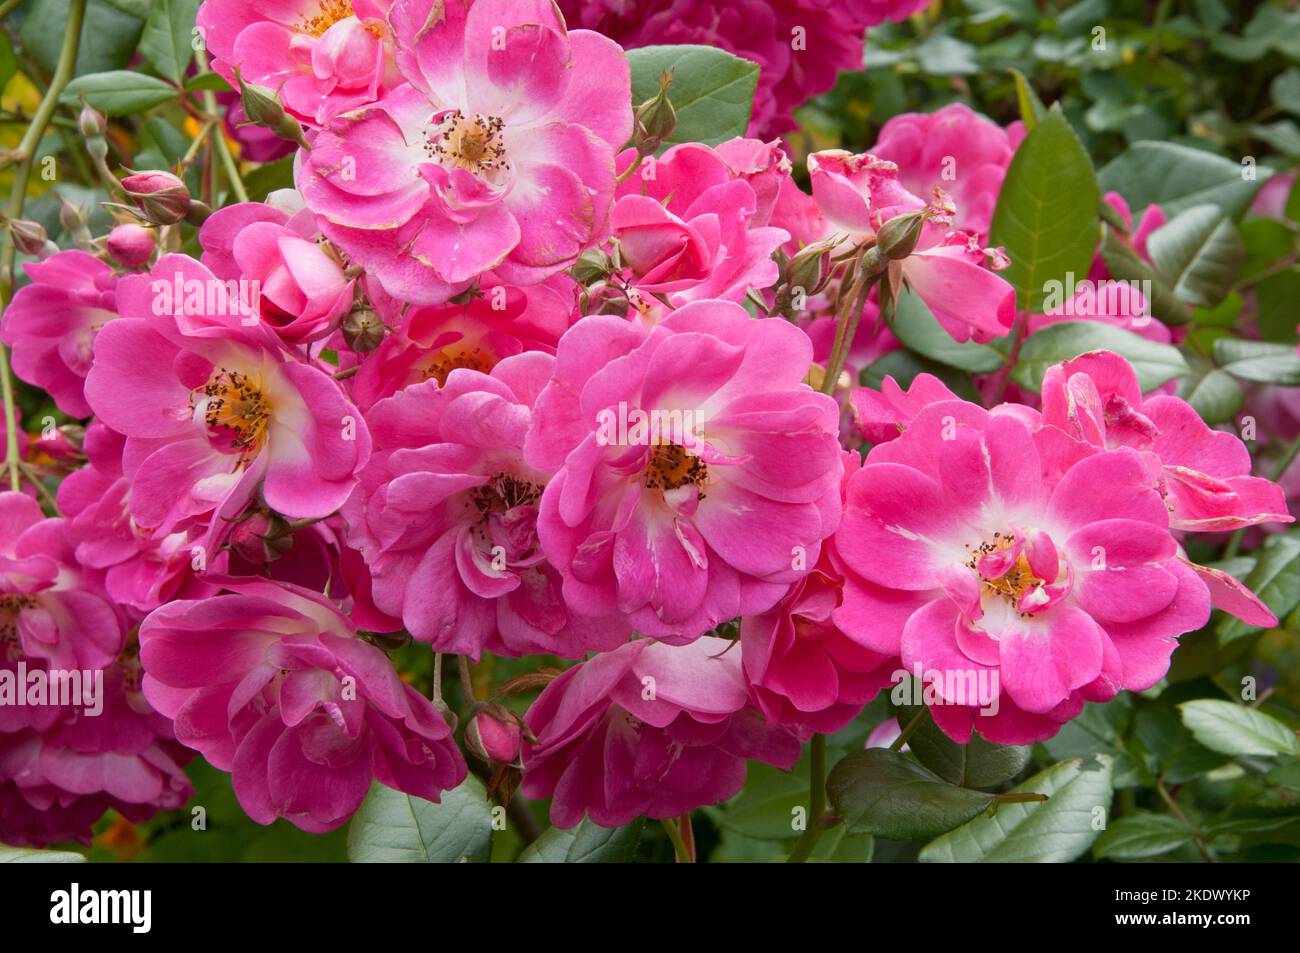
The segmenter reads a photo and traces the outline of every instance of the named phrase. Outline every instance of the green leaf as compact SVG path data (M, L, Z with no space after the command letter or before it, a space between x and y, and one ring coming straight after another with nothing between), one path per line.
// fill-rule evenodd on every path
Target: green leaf
M1206 748L1195 740L1173 711L1164 708L1156 709L1147 708L1139 711L1135 720L1133 733L1137 746L1144 751L1150 772L1171 784L1183 784L1223 765L1228 759L1222 754Z
M1013 68L1009 70L1013 78L1015 86L1018 106L1021 120L1025 127L1026 133L1032 132L1045 113L1046 108L1032 86L1020 70Z
M1142 259L1114 227L1107 226L1103 230L1101 254L1112 277L1116 280L1150 282L1143 287L1144 293L1149 289L1148 303L1152 315L1167 324L1177 325L1187 323L1190 319L1190 313L1187 307L1174 293L1173 289L1165 279Z
M1255 593L1280 620L1300 605L1300 536L1293 532L1269 536L1257 552L1257 561L1242 583ZM1233 617L1225 616L1217 631L1219 643L1223 645L1254 632L1260 631L1260 627L1248 625Z
M904 726L920 713L923 719L909 738L908 748L924 766L946 781L966 788L984 788L998 785L1019 773L1029 761L1032 751L1031 746L1012 746L993 744L975 733L968 744L957 744L939 729L926 709L920 706L900 706L899 723Z
M1300 741L1293 730L1275 718L1258 710L1222 700L1204 699L1184 703L1179 706L1184 723L1200 743L1209 748L1232 756L1247 755L1274 756L1280 754L1300 756Z
M986 810L993 801L993 795L964 789L949 783L904 755L887 749L874 748L849 754L832 769L827 781L827 793L836 813L843 817L849 833L868 833L893 839L910 839L931 837L962 824Z
M1077 717L1066 723L1056 735L1041 744L1051 758L1058 761L1101 754L1106 756L1112 764L1112 783L1115 788L1133 787L1151 779L1142 775L1142 765L1136 756L1128 750L1125 739L1132 717L1132 700L1128 695L1122 694L1108 703L1088 703Z
M1036 792L1048 795L1046 802L1002 804L992 816L980 817L928 844L919 854L922 862L1070 862L1085 853L1101 831L1097 820L1108 816L1112 795L1112 763L1105 755L1099 755L1093 758L1075 759L1059 763L1032 777L1012 790L1016 792Z
M108 116L121 116L142 111L175 99L179 93L176 88L162 80L145 74L123 70L98 73L80 77L68 84L61 97L61 102L75 107L83 95L88 104Z
M723 827L754 838L769 840L787 840L798 835L792 824L798 807L806 816L809 791L808 763L806 757L791 771L784 771L757 763L751 765L746 784L739 795L715 815L717 823Z
M1300 385L1300 358L1294 345L1227 338L1220 338L1214 342L1214 356L1221 369L1241 380L1289 386Z
M17 72L18 65L11 41L7 32L0 31L0 91Z
M1093 854L1098 859L1120 859L1124 860L1141 859L1159 856L1177 849L1193 839L1193 832L1182 822L1172 815L1148 813L1144 812L1120 818L1100 836L1093 848Z
M1212 307L1223 299L1237 275L1245 256L1245 247L1236 229L1217 206L1201 205L1186 210L1152 233L1148 240L1148 250L1152 260L1171 286L1179 299L1192 306Z
M759 74L758 65L713 47L694 45L650 46L628 51L632 77L632 100L634 105L649 100L658 93L661 74L670 69L674 77L667 93L676 113L676 128L665 144L693 141L716 145L728 139L744 135L748 126Z
M1227 373L1214 367L1210 362L1193 353L1188 358L1191 368L1191 375L1180 380L1178 395L1191 405L1206 422L1211 425L1233 420L1243 404L1244 396L1241 386Z
M125 68L136 52L143 24L141 18L97 0L90 0L86 8L74 72L75 76ZM56 65L66 29L70 0L35 0L28 5L20 33L21 46L48 73L52 73Z
M1139 141L1100 170L1099 179L1102 190L1120 192L1138 216L1149 204L1158 204L1168 218L1197 205L1213 204L1232 220L1239 217L1272 170L1266 167L1256 168L1254 180L1243 179L1243 166L1236 162L1192 147L1161 141Z
M157 69L160 74L170 79L178 85L182 84L193 55L191 43L200 0L155 0L141 35L140 49L145 59Z
M185 90L192 92L211 91L218 92L231 91L232 87L223 77L216 73L206 72L191 77L185 84Z
M879 390L885 376L892 376L901 388L908 388L919 373L928 373L938 378L956 394L966 400L978 402L980 397L969 377L953 368L922 357L909 350L899 348L884 355L862 371L859 376L859 384Z
M645 823L645 818L639 818L631 824L613 829L602 828L586 818L574 828L566 829L551 827L523 851L518 859L519 863L626 863L634 860Z
M457 789L443 793L441 803L437 804L396 791L376 782L350 824L348 835L348 859L353 862L451 863L465 860L485 861L489 855L492 830L492 817L483 784L471 774Z
M1296 305L1300 298L1300 267L1292 267L1277 272L1258 282L1255 286L1257 305L1257 321L1261 336L1268 340L1291 344L1295 342L1297 320Z
M990 346L971 342L957 342L939 323L921 297L909 289L902 292L898 297L891 325L892 330L902 343L915 352L929 359L972 373L984 373L996 370L1005 364L1003 357Z
M1052 365L1093 350L1109 350L1125 357L1134 368L1143 391L1148 392L1170 380L1191 373L1186 361L1177 348L1149 340L1129 331L1095 321L1070 321L1045 326L1025 340L1011 378L1018 384L1033 391L1040 390L1044 373Z
M23 848L0 844L0 864L9 863L85 863L87 858L79 852Z
M1000 191L991 226L990 245L1004 246L1012 263L1001 275L1016 288L1019 305L1024 310L1041 312L1046 281L1066 282L1069 275L1087 275L1097 239L1099 192L1089 156L1059 109L1049 110L1016 151Z

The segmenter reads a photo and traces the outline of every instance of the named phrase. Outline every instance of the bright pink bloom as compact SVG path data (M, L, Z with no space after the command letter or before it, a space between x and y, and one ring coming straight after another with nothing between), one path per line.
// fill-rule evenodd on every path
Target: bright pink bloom
M953 103L930 113L905 113L889 119L882 127L871 153L898 166L901 183L913 193L928 200L936 186L954 198L957 210L954 225L987 236L1001 185L1016 149L1024 135L1023 125L1017 121L1005 129L960 103Z
M235 72L237 68L245 82L277 91L286 109L308 124L320 125L333 115L371 103L400 81L393 61L392 37L385 19L392 0L205 0L198 12L197 23L214 58L213 69L237 87Z
M1107 278L1079 286L1070 298L1047 314L1032 314L1028 315L1027 330L1031 335L1043 327L1062 322L1085 320L1093 320L1129 331L1159 343L1168 343L1173 339L1169 327L1151 316L1149 303L1139 290L1127 282L1117 282Z
M354 282L346 277L339 262L317 242L318 228L310 212L261 203L238 203L216 211L203 223L199 239L205 250L201 260L217 277L230 281L242 281L248 290L249 306L287 345L320 341L334 331L352 304Z
M845 512L832 553L846 579L844 604L834 614L835 624L881 654L895 654L939 694L931 712L942 729L960 743L969 739L972 728L996 743L1026 743L1050 737L1088 701L1106 701L1122 689L1145 690L1163 677L1178 636L1204 625L1211 607L1207 586L1180 556L1164 502L1155 488L1147 456L1127 447L1080 455L1063 446L1050 425L1035 429L1035 411L1007 406L991 412L955 399L931 403L919 412L899 438L872 448L862 469L850 479Z
M224 109L223 128L227 136L238 144L240 157L250 162L268 163L291 154L299 147L291 141L283 139L269 128L249 124L238 92L223 91L215 93L218 103Z
M268 506L290 519L326 517L338 509L350 494L370 452L370 437L360 413L326 372L294 359L267 327L249 312L242 298L227 295L225 284L204 266L182 255L167 255L147 275L128 276L120 283L118 299L124 316L100 333L86 397L102 421L127 437L122 466L131 487L130 508L134 521L161 538L190 518L211 519L206 544L209 553L259 487Z
M175 720L178 741L201 752L216 768L231 772L236 795L251 819L267 825L281 816L310 833L330 831L344 823L360 805L373 781L434 802L464 779L467 769L445 721L428 699L402 681L383 652L357 636L346 618L322 595L281 582L227 579L222 584L233 592L204 600L173 602L155 611L141 624L140 637L145 695L158 711Z
M561 597L561 575L545 561L537 541L537 510L549 474L524 462L523 449L537 396L549 379L555 359L538 351L505 359L489 375L466 369L452 370L443 387L433 380L411 386L376 404L367 414L377 449L345 511L350 543L362 552L371 571L373 599L380 610L403 621L413 637L430 643L435 651L469 655L477 659L484 648L507 656L540 653L579 657L588 651L610 649L627 640L629 632L613 612L598 620L570 616Z
M835 626L831 616L842 600L843 581L825 556L817 568L791 587L789 594L770 611L741 620L741 645L744 671L752 699L769 723L795 726L812 732L831 733L841 730L859 714L864 704L890 683L898 661L867 648Z
M539 469L558 472L543 493L538 529L544 552L564 577L564 601L577 613L597 617L620 611L640 633L687 641L727 620L770 609L817 560L821 543L838 524L842 465L836 437L839 415L834 401L802 383L811 361L811 344L801 331L779 318L756 320L730 302L693 302L649 330L616 317L593 316L576 323L560 341L553 378L539 398L525 458Z
M986 266L990 257L973 232L947 229L945 214L926 222L914 252L900 262L902 277L926 304L942 326L957 340L986 341L1006 334L1011 328L1015 310L1015 294L1011 286ZM884 222L900 214L921 211L928 206L900 184L897 165L868 154L854 156L840 149L815 153L807 159L814 197L827 222L825 237L839 235L856 242L873 237Z
M696 142L671 147L654 164L654 178L645 179L635 175L620 185L609 223L632 284L643 293L664 295L675 305L701 299L742 300L750 288L765 288L775 283L780 274L771 254L791 237L784 229L758 225L758 196L752 184L738 177L718 152ZM636 155L630 149L618 156L619 169L627 169Z
M106 249L113 258L122 265L132 269L139 268L147 264L155 249L156 243L154 230L138 224L128 223L115 226L109 233L105 240Z
M1111 352L1094 352L1050 368L1043 379L1043 424L1056 427L1082 446L1110 449L1129 447L1155 457L1161 472L1159 488L1169 509L1172 528L1193 531L1229 531L1264 522L1291 522L1281 488L1270 480L1251 476L1251 457L1237 435L1211 429L1185 400L1169 395L1143 396L1130 364Z
M85 377L90 367L93 337L100 328L116 317L115 290L118 279L108 265L88 253L76 249L61 251L42 262L29 262L24 266L32 282L17 291L0 324L0 336L12 351L13 370L21 379L48 392L63 412L82 419L91 413L84 394Z
M375 352L365 357L349 388L353 398L363 409L409 385L432 379L442 385L451 371L461 367L487 373L503 359L526 351L541 350L552 354L559 339L571 322L577 285L567 276L557 275L540 284L517 288L486 281L480 294L462 304L450 303L429 307L412 308L384 294L381 288L372 285L368 290L379 317L396 332L387 336Z
M536 0L479 0L467 9L466 0L401 0L390 15L400 43L399 63L408 81L371 106L335 118L319 134L298 168L298 182L309 206L319 214L325 233L393 295L415 304L441 304L489 269L511 284L533 284L566 267L604 231L614 184L613 153L631 133L630 72L622 50L608 39L585 31L568 33L554 5Z
M879 390L863 387L852 389L850 399L855 421L863 437L872 444L884 443L897 437L912 421L925 406L939 401L959 399L936 377L926 372L916 376L906 390L900 387L892 376L886 375Z
M129 503L131 484L121 468L125 439L96 420L88 427L83 447L90 463L68 475L58 486L58 504L67 521L67 537L74 546L78 564L103 573L103 588L113 603L133 609L136 619L170 599L215 594L215 589L203 583L195 571L194 547L200 543L206 527L196 521L185 522L160 538L142 530L130 517ZM221 572L224 555L215 555L210 564L204 559L204 569Z
M86 570L78 564L66 532L66 520L44 518L39 505L27 495L7 491L0 494L0 643L7 651L48 662L51 667L63 669L103 669L115 659L123 646L123 632L120 620Z
M525 745L523 792L530 797L552 797L551 820L556 827L573 828L586 814L596 824L610 828L626 824L638 817L667 818L725 800L739 791L745 782L747 758L789 769L798 758L800 743L790 730L767 725L748 703L739 652L726 640L709 636L681 647L641 639L572 667L545 688L524 718L537 743Z

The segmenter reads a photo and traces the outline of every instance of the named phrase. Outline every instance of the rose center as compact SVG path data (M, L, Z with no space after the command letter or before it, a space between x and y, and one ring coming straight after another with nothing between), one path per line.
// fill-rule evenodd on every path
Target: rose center
M496 173L509 169L503 137L504 124L501 118L479 114L468 117L457 109L442 114L435 123L426 143L425 150L430 157L444 166L464 169L480 177L490 177Z
M454 351L446 349L435 352L424 361L420 372L423 380L436 379L440 387L445 385L450 372L461 367L485 373L490 372L495 362L480 348L476 347L467 351Z
M272 409L263 391L260 377L220 367L203 388L203 417L210 434L222 440L228 440L230 445L246 456L254 455L264 444Z
M487 483L473 489L470 495L475 507L484 519L495 513L506 513L518 507L535 505L540 497L543 488L537 484L519 478L511 474L502 472L497 474Z
M308 17L304 14L300 19L296 28L297 32L316 37L320 37L337 22L355 16L351 0L319 0L317 15Z
M707 484L708 470L706 463L676 443L655 444L645 472L645 487L666 490L677 489L688 484L694 484L702 489Z

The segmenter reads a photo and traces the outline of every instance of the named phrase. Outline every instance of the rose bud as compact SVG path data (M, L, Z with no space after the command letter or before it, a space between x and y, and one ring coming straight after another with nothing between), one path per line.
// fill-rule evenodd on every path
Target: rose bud
M8 224L16 247L20 253L43 260L59 251L58 247L49 240L46 230L39 222L20 219L11 219Z
M106 246L109 253L116 261L128 268L135 269L146 265L153 254L155 247L155 236L152 229L136 224L121 224L112 229L106 239Z
M154 170L131 174L122 180L121 185L126 192L137 204L151 223L162 226L176 224L186 219L190 212L191 200L188 188L180 178L168 172Z
M368 353L378 348L387 333L387 329L372 308L361 303L352 308L343 322L341 330L348 347L358 353Z
M277 514L258 510L236 524L231 533L229 543L231 549L241 558L253 565L263 565L274 561L284 555L293 545L292 529L286 520Z
M520 721L516 715L500 705L489 703L478 707L466 729L466 743L472 753L485 762L507 765L515 764L519 758L522 746L522 730Z

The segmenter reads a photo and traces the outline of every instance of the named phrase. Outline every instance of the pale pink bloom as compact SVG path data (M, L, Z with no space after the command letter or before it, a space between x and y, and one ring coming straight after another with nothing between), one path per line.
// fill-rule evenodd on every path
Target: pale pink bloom
M91 363L92 344L97 331L116 317L115 292L118 279L108 265L82 250L63 250L41 262L31 261L24 266L32 282L18 290L0 322L0 337L12 350L13 371L23 380L48 392L61 410L73 417L87 418L91 412L84 395L85 378Z
M199 233L204 252L201 260L218 278L241 283L250 309L289 345L322 340L333 332L352 304L354 281L347 278L339 262L318 243L318 229L312 214L303 210L295 193L284 198L300 206L295 211L292 204L239 203L218 210L205 221Z
M1076 454L1028 409L1005 406L992 412L959 400L941 400L924 406L898 438L872 448L861 470L850 479L845 514L831 552L845 578L844 603L833 615L835 624L881 654L901 654L904 669L917 672L940 696L931 709L938 725L957 742L968 741L972 728L996 743L1026 743L1050 737L1088 701L1106 701L1122 689L1144 691L1163 677L1179 635L1203 626L1211 610L1207 585L1180 555L1164 501L1154 487L1148 456L1127 447Z
M841 460L836 437L839 414L835 402L802 382L811 362L811 344L801 331L779 318L754 320L737 304L709 301L689 303L649 330L619 318L594 315L575 324L559 343L554 376L537 402L525 457L537 469L557 472L543 494L537 527L545 554L564 577L564 601L577 613L596 617L621 612L639 633L688 641L725 621L771 608L816 563L821 543L838 523Z
M393 59L393 42L386 18L392 0L205 0L198 12L197 24L213 57L213 69L238 88L234 72L237 68L245 82L277 91L287 110L308 124L320 125L333 115L373 102L400 80Z
M229 593L202 600L172 602L151 614L140 627L140 641L145 695L157 710L175 720L178 741L201 752L214 767L230 772L239 803L253 820L266 825L281 817L314 834L336 829L356 811L374 781L432 802L464 780L467 768L445 720L429 700L402 681L383 652L356 635L350 623L323 595L285 583L228 578L221 581Z
M737 646L710 635L683 647L639 639L570 668L547 686L524 717L535 742L525 744L523 792L530 797L552 797L550 817L555 827L573 828L585 815L602 827L619 827L639 817L673 818L705 805L716 804L736 794L745 783L747 758L789 769L798 758L800 744L791 730L768 725L749 704Z
M891 118L882 127L870 154L897 164L901 183L912 192L928 199L936 186L954 198L957 210L954 225L987 237L1003 179L1024 133L1023 124L1016 122L1005 129L961 103L953 103L930 113L905 113Z
M208 555L260 486L265 504L290 519L322 518L335 512L349 496L370 453L370 437L361 415L330 376L318 367L296 360L266 325L251 314L241 298L227 295L225 284L201 264L181 255L167 255L148 274L123 278L118 296L123 316L100 332L86 394L99 419L126 437L122 469L130 485L130 513L136 524L161 538L193 518L209 522L204 544Z
M451 370L443 386L432 380L409 387L375 404L367 414L377 449L345 511L350 544L361 551L370 569L374 602L382 612L401 619L410 633L437 651L478 657L483 649L514 656L539 653L578 657L588 651L614 648L629 637L627 626L613 613L599 620L571 616L561 596L561 575L546 562L537 540L537 509L549 474L524 462L523 449L537 396L550 378L554 358L535 351L504 359L488 375L468 369Z
M400 0L390 14L399 41L399 63L408 81L372 105L334 118L316 137L311 152L301 154L297 180L309 206L320 216L323 231L393 295L415 304L441 304L490 269L512 285L537 282L566 267L604 231L614 184L613 155L631 133L630 69L619 46L587 30L568 33L554 5L533 0L478 0L469 9L463 0Z
M750 288L763 289L775 283L780 273L771 254L791 238L784 229L759 225L758 195L749 182L737 177L719 153L697 142L673 146L654 162L652 179L634 175L620 185L609 223L630 283L644 294L663 295L674 305L704 299L741 301ZM635 152L629 149L617 158L619 169L627 169L635 159Z
M926 222L914 252L899 262L903 279L928 306L941 325L957 340L987 341L1010 332L1015 311L1015 295L1013 287L987 267L990 258L973 232L947 229L944 215ZM853 155L842 150L828 150L810 155L808 163L814 198L826 220L826 237L840 236L856 242L874 237L884 222L898 215L928 209L924 202L901 185L897 165L869 154Z
M1295 173L1275 173L1268 178L1259 189L1250 207L1250 215L1281 220L1285 219L1286 204L1293 190L1297 177Z

